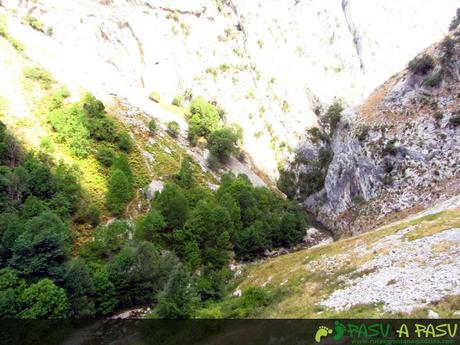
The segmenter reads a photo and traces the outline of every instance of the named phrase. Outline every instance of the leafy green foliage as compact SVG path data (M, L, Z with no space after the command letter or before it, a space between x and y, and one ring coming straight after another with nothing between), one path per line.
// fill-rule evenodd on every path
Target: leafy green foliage
M219 158L221 162L225 161L231 155L238 151L236 146L238 138L234 132L229 128L222 128L224 129L217 130L211 133L209 137L208 144L209 149L212 154Z
M13 248L13 255L11 261L11 265L24 277L31 279L37 279L43 277L55 277L57 278L62 276L62 264L68 257L70 250L70 233L68 227L53 213L45 210L42 214L31 219L25 225L24 230L15 241Z
M191 275L184 266L180 265L175 268L163 290L157 295L158 303L155 312L159 318L174 319L183 319L188 318L192 315L199 300Z
M94 292L94 300L96 315L100 315L103 316L111 313L114 309L118 302L118 301L115 295L115 288L113 283L109 280L109 276L107 271L104 267L95 272L93 276Z
M296 177L294 173L285 169L283 169L279 171L280 175L279 179L277 181L277 186L287 197L292 199L296 196L297 188Z
M198 246L200 250L201 261L207 266L213 270L219 270L223 268L229 263L232 246L230 240L230 236L233 232L233 225L228 211L216 203L210 200L201 200L197 205L190 215L189 219L185 225L185 229L189 231Z
M331 137L319 128L317 127L313 127L307 130L307 131L309 135L310 139L313 143L317 143L321 142L325 143L329 143L331 139L329 138Z
M64 286L68 297L70 308L69 316L76 319L89 318L94 317L96 311L93 299L92 298L95 292L92 274L84 261L80 259L74 259L67 264L68 267L64 279Z
M128 203L131 199L133 195L132 190L132 186L128 178L124 172L119 169L112 169L108 185L108 191L106 197L106 205L108 210L114 215L122 215L125 211L126 207Z
M190 108L191 117L188 120L189 130L188 135L190 140L193 141L198 137L206 137L212 132L218 129L220 123L220 119L218 111L216 107L201 97L198 97L191 101Z
M29 25L34 29L41 32L44 32L44 26L43 22L42 22L36 18L30 15L29 15L22 17L23 22L24 22Z
M153 118L149 121L148 126L148 127L150 134L154 134L156 132L157 128L157 124L155 119Z
M109 146L105 145L99 145L97 149L95 156L98 161L104 166L109 168L112 164L112 163L115 158L116 154L115 150Z
M159 211L155 209L151 209L144 218L143 217L137 222L135 232L135 237L140 240L143 240L155 243L162 243L162 238L161 236L164 231L166 227L166 223L163 217Z
M335 131L337 126L341 119L342 112L344 109L340 102L335 101L330 107L329 107L325 115L323 120L327 127L329 128L330 132L330 137Z
M126 153L130 153L132 150L134 146L133 140L132 139L130 135L126 132L123 132L119 134L118 139L118 147L123 151Z
M112 220L105 225L99 225L99 210L87 200L78 180L79 170L60 163L56 164L48 157L23 153L7 132L4 124L0 124L0 265L9 269L0 271L0 316L10 318L90 318L107 315L121 308L130 308L154 304L156 317L186 318L192 316L200 301L221 299L226 292L233 275L228 266L234 254L240 259L250 259L261 255L268 249L296 244L302 237L306 220L301 210L289 201L284 200L265 188L254 188L246 176L224 175L217 193L212 191L194 179L194 164L191 157L184 157L179 172L171 177L175 183L166 183L163 191L156 194L148 213L137 218L134 227L124 220ZM107 156L106 165L111 165L106 202L108 209L116 215L122 215L132 195L134 176L128 156L113 149ZM89 119L106 116L103 104L88 94L79 104L72 106L82 119L81 123L86 127ZM77 245L70 256L72 241L70 222L93 224L91 239ZM95 148L113 148L116 143L99 140L90 135L90 140ZM70 106L56 102L58 111Z
M177 262L177 260L168 256L160 256L154 245L148 242L142 242L133 247L125 247L109 264L108 269L109 279L114 285L119 307L144 305L152 302L154 297L164 284Z
M183 188L188 189L192 187L194 182L193 174L192 159L190 156L185 156L182 161L179 173L174 176L176 182L179 186Z
M155 102L155 103L159 103L161 99L161 97L157 92L153 92L149 94L149 99Z
M90 133L85 125L84 118L84 114L74 105L68 105L61 108L55 109L48 114L48 119L54 131L56 132L58 141L68 144L73 154L74 154L78 157L86 157L88 154L88 149L90 146Z
M171 137L176 138L179 134L180 128L179 124L175 121L171 121L167 123L167 132Z
M21 309L21 302L19 298L26 286L24 281L18 278L16 272L10 268L5 268L0 271L0 318L5 319L15 318Z
M50 89L53 82L53 78L49 72L40 67L29 67L25 69L24 70L24 76L29 79L39 82L42 87L46 90Z
M154 200L154 204L156 208L160 211L164 218L169 229L180 229L185 223L187 219L189 210L188 202L184 194L176 184L171 183L167 183L164 187L163 191L159 194L158 194Z
M23 309L19 314L21 318L30 319L46 318L59 319L63 319L68 317L68 301L64 289L57 286L49 279L43 279L38 282L25 289L20 295L20 299Z
M184 99L183 98L182 96L175 96L172 101L172 105L176 106L181 107Z
M434 68L435 64L433 57L427 54L424 54L423 56L417 57L410 61L408 66L410 71L415 74L424 75Z

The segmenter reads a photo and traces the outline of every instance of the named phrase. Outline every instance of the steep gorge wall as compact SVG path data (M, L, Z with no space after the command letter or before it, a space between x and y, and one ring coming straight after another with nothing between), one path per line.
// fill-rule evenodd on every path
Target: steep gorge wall
M331 149L334 154L325 179L324 188L303 200L304 207L317 216L319 220L337 234L348 232L357 233L367 231L383 223L432 206L439 201L460 194L460 100L460 32L456 31L451 35L450 48L444 42L433 46L424 53L434 57L435 66L426 73L419 73L409 70L405 70L392 78L375 91L365 103L354 111L345 112L332 140ZM302 166L297 169L307 169Z
M402 2L387 0L370 1L362 0L292 0L247 1L239 0L214 1L160 0L88 0L76 1L42 0L35 1L3 0L1 5L10 11L10 32L26 44L28 54L67 84L92 90L100 97L117 94L153 116L158 116L163 112L148 101L147 94L155 90L167 101L189 89L195 94L214 99L225 109L227 121L239 123L244 129L245 147L257 166L271 176L276 177L279 162L292 154L306 128L316 124L315 107L330 103L334 96L341 98L348 104L358 104L379 84L403 67L411 57L446 33L448 24L460 4L460 0L409 0ZM53 36L49 37L18 23L23 14L31 14L53 28Z

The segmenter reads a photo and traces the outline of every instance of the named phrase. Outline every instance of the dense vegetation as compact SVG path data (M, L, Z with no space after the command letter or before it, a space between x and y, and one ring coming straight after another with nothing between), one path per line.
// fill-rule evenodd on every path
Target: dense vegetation
M331 144L332 138L342 118L342 113L344 109L341 103L336 101L329 107L324 115L320 116L319 121L322 127L314 127L308 130L309 140L314 146L315 154L314 158L307 159L302 152L297 152L295 158L287 169L280 169L280 177L277 182L278 188L286 194L290 198L297 198L304 199L310 195L319 191L323 188L328 170L330 164L333 158L333 152L331 148ZM320 109L317 115L321 115Z
M223 162L228 159L231 155L236 155L240 153L237 142L242 140L242 128L228 127L223 127L222 123L222 119L225 113L223 109L207 101L202 97L197 97L190 102L190 115L188 119L188 139L194 146L198 141L200 137L208 140L208 147L211 153L218 161Z
M205 304L223 299L233 275L228 266L234 257L241 260L253 259L274 248L291 246L302 240L307 220L303 212L297 205L278 196L266 188L253 187L246 176L223 175L219 189L215 192L195 182L193 165L190 158L184 156L180 169L153 199L148 212L141 216L133 223L122 219L127 203L133 196L133 171L128 159L131 142L121 144L123 134L106 114L102 103L88 93L78 104L65 104L66 92L60 92L47 118L59 139L69 147L74 155L94 155L109 172L105 205L110 213L121 218L100 225L100 212L80 186L79 171L54 160L45 153L26 152L1 124L0 133L0 318L93 318L110 314L120 309L151 305L155 307L151 317L174 318L198 317L197 311ZM93 228L93 239L75 247L74 232L76 223L84 223ZM251 292L245 298L238 315L247 315L247 299L255 298L255 305L259 306L261 297Z

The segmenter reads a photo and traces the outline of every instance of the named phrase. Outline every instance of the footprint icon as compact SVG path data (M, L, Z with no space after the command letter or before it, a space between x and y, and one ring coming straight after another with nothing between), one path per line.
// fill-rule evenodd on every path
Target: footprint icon
M319 327L315 335L315 340L318 344L320 342L322 338L327 336L331 334L332 334L333 330L325 326L319 326Z

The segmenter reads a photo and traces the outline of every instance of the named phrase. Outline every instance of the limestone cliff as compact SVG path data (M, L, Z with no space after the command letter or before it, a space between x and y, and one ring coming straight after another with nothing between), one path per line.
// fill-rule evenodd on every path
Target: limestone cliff
M292 153L305 129L316 124L315 108L319 105L330 103L333 97L339 97L348 105L358 104L377 86L404 66L409 59L445 34L449 22L460 2L456 0L410 0L402 2L387 0L291 0L246 1L240 0L193 1L181 0L93 0L71 1L49 0L2 0L0 4L7 11L9 31L25 44L28 56L40 63L63 83L76 88L82 87L91 90L103 100L114 93L149 114L167 120L169 114L147 99L149 92L156 91L166 102L190 89L193 94L213 99L225 109L227 121L239 123L244 129L245 147L257 166L272 177L276 177L278 164ZM42 32L20 23L24 15L30 15L42 22L45 28ZM185 121L180 124L185 131Z
M428 207L439 200L444 200L460 192L460 125L459 108L460 80L459 75L460 59L460 48L459 31L454 31L450 36L422 53L410 63L408 68L393 77L376 90L362 106L344 113L330 145L333 154L322 189L304 199L304 206L313 213L326 225L337 233L366 231L391 218L401 217L410 212Z

